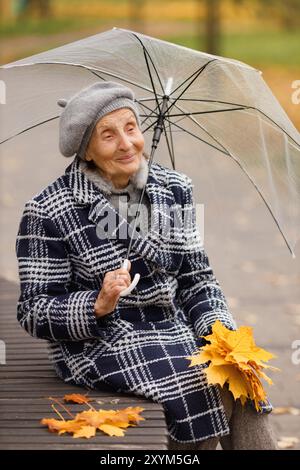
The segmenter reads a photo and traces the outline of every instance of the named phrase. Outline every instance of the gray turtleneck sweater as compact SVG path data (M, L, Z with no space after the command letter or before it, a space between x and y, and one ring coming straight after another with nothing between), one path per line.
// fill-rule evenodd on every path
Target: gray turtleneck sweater
M146 158L142 156L141 164L138 171L129 179L129 183L125 188L119 189L115 188L111 181L104 179L97 170L91 170L83 160L80 164L82 169L88 177L105 195L109 201L127 221L133 227L135 215L136 215L139 200L143 188L147 181L148 175L148 164ZM151 207L149 199L145 191L140 210L139 222L137 224L137 232L141 235L145 234L149 231L151 218Z

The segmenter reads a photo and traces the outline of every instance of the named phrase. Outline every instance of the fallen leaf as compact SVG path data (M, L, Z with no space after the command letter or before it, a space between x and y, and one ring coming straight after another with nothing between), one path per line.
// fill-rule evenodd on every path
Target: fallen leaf
M92 426L88 425L84 425L86 426L82 426L79 430L74 432L73 437L76 438L90 438L95 436L96 432L96 428Z
M291 407L275 407L273 410L273 414L277 415L288 414L297 416L300 415L300 410L299 408Z
M272 385L271 379L262 370L268 368L274 370L279 370L264 363L276 356L256 345L253 336L253 328L246 326L242 326L238 329L234 331L227 329L218 319L212 327L212 333L204 338L210 343L202 347L197 354L187 358L191 361L189 367L208 363L207 367L202 370L206 373L208 383L223 386L226 382L235 399L240 399L243 405L247 399L253 400L258 411L261 407L260 403L266 401L267 397L260 380L262 378Z
M48 419L49 418L45 418L41 420L41 424L48 426L48 428L50 432L58 432L58 434L71 433L78 431L81 427L81 423L76 421L77 420L57 420L52 418Z
M282 438L281 436L277 443L280 450L281 449L286 449L293 448L295 444L296 444L300 441L299 440L297 437L289 436L283 436Z
M70 402L80 404L88 403L94 400L88 398L86 395L78 394L70 394L64 396L64 401L66 402Z
M98 429L102 430L102 431L110 436L124 436L124 431L118 427L113 425L106 424L102 424Z

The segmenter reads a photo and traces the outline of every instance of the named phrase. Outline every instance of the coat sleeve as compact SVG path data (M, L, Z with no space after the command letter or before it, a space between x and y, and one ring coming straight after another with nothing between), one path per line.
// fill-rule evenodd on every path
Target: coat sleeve
M183 260L177 278L178 284L177 297L193 326L197 336L205 336L211 333L211 326L219 319L228 329L236 329L236 325L231 314L228 309L227 303L224 295L209 263L208 257L204 249L201 238L196 225L196 214L193 196L192 181L187 177L187 182L186 189L184 193L183 204L184 250Z
M52 220L45 212L36 201L32 200L26 204L20 224L16 242L16 252L18 260L21 292L17 306L17 318L23 328L32 336L53 341L60 341L64 340L77 341L101 336L101 329L98 325L94 312L94 304L99 292L95 290L85 290L72 292L70 288L72 276L71 265L66 248L65 243Z

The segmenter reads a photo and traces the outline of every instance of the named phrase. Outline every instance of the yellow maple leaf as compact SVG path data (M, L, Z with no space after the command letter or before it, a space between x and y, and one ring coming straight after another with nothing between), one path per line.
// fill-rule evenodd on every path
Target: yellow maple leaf
M54 432L58 432L58 434L63 434L67 432L71 433L75 432L80 429L82 425L78 422L75 420L59 420L51 418L45 418L41 420L41 424L48 426L49 431Z
M74 438L90 438L96 435L96 428L93 426L87 425L83 425L85 426L81 426L79 430L75 431L73 435Z
M88 403L92 401L92 400L87 397L86 395L78 394L69 394L64 396L64 401L66 402L70 402L80 404Z
M144 408L140 407L128 407L126 408L121 410L123 414L127 415L129 421L132 422L137 422L145 419L141 416L140 415L141 412L144 411Z
M274 370L279 370L264 363L275 356L269 352L256 346L253 336L253 330L251 327L243 326L234 331L228 330L218 319L212 327L212 333L204 338L210 343L202 347L197 354L187 358L190 362L189 367L209 363L208 367L203 369L207 377L208 384L218 384L223 387L227 383L235 399L240 399L243 405L249 397L254 402L257 410L260 410L260 402L265 402L267 397L259 378L262 378L272 385L271 379L261 370L268 368Z
M124 431L118 427L113 425L108 424L104 424L100 426L99 427L98 429L102 430L102 431L110 436L124 436Z

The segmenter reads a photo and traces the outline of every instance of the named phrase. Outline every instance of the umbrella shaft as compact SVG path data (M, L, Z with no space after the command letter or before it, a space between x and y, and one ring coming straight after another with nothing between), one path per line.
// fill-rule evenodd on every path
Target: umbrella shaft
M162 131L163 131L163 124L165 117L165 113L167 109L169 97L164 95L163 99L162 108L161 110L154 129L154 133L152 141L152 148L156 149L160 139Z

